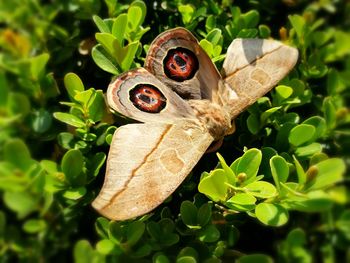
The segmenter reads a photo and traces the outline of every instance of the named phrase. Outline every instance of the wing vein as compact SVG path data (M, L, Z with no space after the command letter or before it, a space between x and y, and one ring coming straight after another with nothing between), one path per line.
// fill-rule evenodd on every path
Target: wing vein
M232 72L229 75L225 75L225 79L233 76L239 71L243 69L260 60L265 57L265 56L274 52L283 47L284 46L280 46L275 49L265 53L260 57L258 57L253 60L244 66L236 69L236 70Z
M113 203L114 201L119 195L123 193L129 183L135 175L138 170L146 163L148 159L152 154L152 153L156 151L163 140L167 134L170 130L172 126L172 125L168 124L165 130L160 137L155 146L144 158L140 165L136 167L136 168L132 170L130 178L126 181L122 190L113 195L109 202L104 206L100 209L104 209Z

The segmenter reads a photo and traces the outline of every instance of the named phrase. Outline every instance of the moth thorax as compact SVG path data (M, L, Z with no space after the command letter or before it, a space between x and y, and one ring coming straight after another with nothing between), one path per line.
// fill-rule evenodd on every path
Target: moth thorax
M233 128L231 124L231 119L229 113L221 106L217 104L213 103L208 100L189 100L189 104L193 109L197 117L202 124L207 128L209 132L214 138L216 140L223 138L224 136L232 133Z

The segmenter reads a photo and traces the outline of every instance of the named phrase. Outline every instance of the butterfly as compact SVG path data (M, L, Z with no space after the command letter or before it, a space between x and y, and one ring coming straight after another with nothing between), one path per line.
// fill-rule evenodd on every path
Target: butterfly
M151 43L143 68L134 69L119 75L109 86L106 94L108 106L113 111L140 122L122 126L115 131L110 147L107 162L105 179L101 191L91 205L103 216L115 220L126 220L148 213L158 206L175 191L213 142L219 145L224 136L234 133L234 120L238 114L273 88L296 64L298 57L298 50L273 40L251 39L235 39L228 48L221 74L191 32L183 28L175 28L162 33Z

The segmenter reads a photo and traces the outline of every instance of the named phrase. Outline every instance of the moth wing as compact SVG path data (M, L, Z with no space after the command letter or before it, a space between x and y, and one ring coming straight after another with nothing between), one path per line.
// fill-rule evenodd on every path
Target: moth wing
M105 180L102 188L99 194L92 204L97 211L109 219L118 220L124 220L145 214L161 204L167 197L171 195L187 176L209 146L213 140L212 136L202 127L191 121L182 121L172 124L151 123L139 124L131 124L118 128L114 134L108 157Z
M286 76L296 63L298 58L298 52L295 48L285 45L278 41L258 39L235 39L229 46L225 60L223 64L222 75L224 79L224 83L228 84L235 92L237 96L230 104L231 108L231 116L234 117L269 91L283 78Z
M160 80L180 95L183 99L207 99L211 100L217 89L218 83L221 77L216 67L207 54L201 47L193 34L184 28L176 28L164 32L157 37L152 43L148 52L145 63L145 68L153 74ZM186 50L190 50L198 61L198 69L192 78L183 81L179 81L169 78L166 73L165 65L167 56L171 50L175 50L179 48L183 48Z
M143 122L164 122L168 123L177 120L185 118L194 119L195 117L192 109L187 102L165 85L152 74L143 68L131 70L120 75L110 84L107 90L107 103L112 110L120 113L129 118ZM131 94L134 89L142 85L151 87L151 88L156 89L162 94L164 101L164 108L158 110L160 112L149 112L143 111L136 107L131 98Z

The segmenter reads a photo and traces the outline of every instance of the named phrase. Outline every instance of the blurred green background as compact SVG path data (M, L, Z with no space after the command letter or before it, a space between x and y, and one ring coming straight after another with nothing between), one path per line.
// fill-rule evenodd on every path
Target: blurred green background
M235 262L350 262L350 235L349 176L346 170L349 165L350 127L349 101L350 97L350 2L345 0L275 0L169 1L65 0L51 1L29 0L0 0L0 262ZM168 200L149 215L125 222L113 222L99 216L90 205L102 185L108 148L115 129L127 121L122 118L113 116L106 108L103 95L112 77L130 69L142 66L150 43L159 33L178 26L185 27L195 34L202 46L220 70L228 46L234 38L273 38L298 48L300 56L297 66L278 86L240 115L236 121L237 131L225 140L218 156L214 153L205 155L184 183ZM224 184L234 177L236 181L234 187Z

